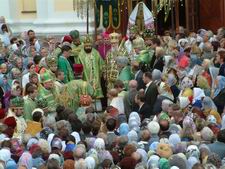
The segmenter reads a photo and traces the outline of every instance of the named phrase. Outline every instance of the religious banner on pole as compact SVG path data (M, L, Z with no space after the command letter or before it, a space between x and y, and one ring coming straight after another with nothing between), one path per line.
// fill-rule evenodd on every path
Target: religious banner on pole
M96 28L106 28L106 29L110 27L111 26L115 29L119 28L120 26L120 9L119 0L96 0L95 19L96 24Z

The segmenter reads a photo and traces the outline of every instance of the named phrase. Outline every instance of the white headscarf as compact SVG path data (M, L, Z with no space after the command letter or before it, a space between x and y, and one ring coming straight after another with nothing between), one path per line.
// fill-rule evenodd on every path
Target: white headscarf
M193 99L192 103L194 104L197 100L201 100L204 96L205 98L205 95L204 90L203 90L200 88L194 88L193 91Z
M95 164L95 159L94 158L89 156L90 157L86 157L85 160L85 161L87 168L88 169L95 169L96 163Z
M9 150L5 148L4 148L0 150L0 160L5 161L3 162L7 162L11 157L11 153L10 150Z
M80 136L78 132L72 132L71 135L75 138L76 144L81 141Z
M49 146L49 152L51 152L51 143L53 139L53 137L56 135L52 133L50 134L49 134L47 139Z
M103 139L102 138L98 138L95 140L94 147L97 151L105 150L105 143Z

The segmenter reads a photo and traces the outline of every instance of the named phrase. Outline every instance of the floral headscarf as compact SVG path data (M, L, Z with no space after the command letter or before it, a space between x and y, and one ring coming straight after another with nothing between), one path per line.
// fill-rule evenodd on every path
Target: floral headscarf
M27 169L32 169L33 165L32 157L30 153L28 152L24 152L20 158L18 164L20 166L26 166Z
M183 90L186 88L192 88L193 87L193 83L191 79L187 77L183 77L185 78L181 81L181 86L180 86L182 91Z

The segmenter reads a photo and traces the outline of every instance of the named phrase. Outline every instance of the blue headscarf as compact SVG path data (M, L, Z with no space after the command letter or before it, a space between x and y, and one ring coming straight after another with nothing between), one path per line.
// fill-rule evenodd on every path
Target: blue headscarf
M129 125L126 123L122 123L119 128L119 132L120 136L127 135L129 131Z
M15 161L11 159L7 161L6 164L6 169L13 169L17 168L17 165Z
M223 76L217 76L218 84L216 88L214 93L214 97L216 97L225 87L225 77Z

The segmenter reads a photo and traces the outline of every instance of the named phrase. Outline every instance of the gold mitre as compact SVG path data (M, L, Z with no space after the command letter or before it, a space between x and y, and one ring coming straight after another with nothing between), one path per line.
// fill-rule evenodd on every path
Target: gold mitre
M119 43L120 37L121 35L118 33L114 32L109 35L110 39L110 42L113 43Z
M86 45L92 45L92 43L93 41L91 36L90 35L86 35L83 39L83 43Z

